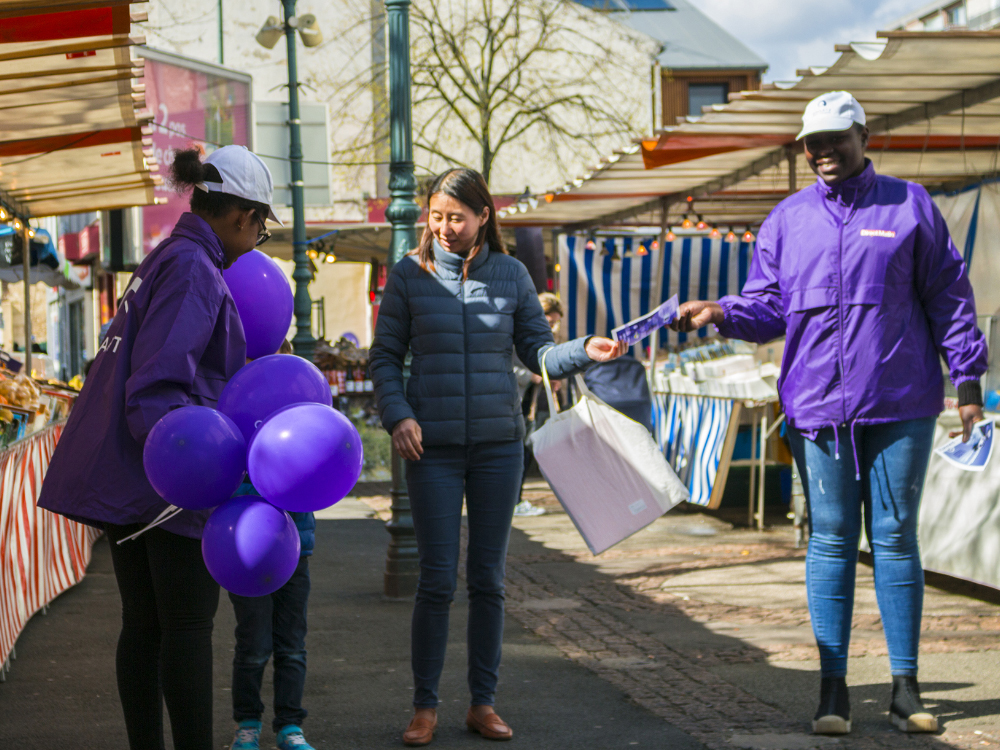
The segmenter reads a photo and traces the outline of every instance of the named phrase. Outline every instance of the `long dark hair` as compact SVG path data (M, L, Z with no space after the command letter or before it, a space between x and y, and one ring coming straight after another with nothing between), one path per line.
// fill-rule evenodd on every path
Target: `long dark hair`
M202 182L223 182L220 173L214 165L202 163L203 151L197 147L186 149L175 149L173 162L170 167L168 182L178 192L191 191L190 205L193 210L202 211L216 218L223 217L234 207L241 211L255 210L262 221L269 215L270 206L238 196L217 191L206 191L195 187Z
M486 243L492 252L508 253L501 236L494 201L486 182L479 172L466 168L454 168L439 175L430 185L427 192L427 205L435 194L443 194L459 201L480 216L484 208L489 208L489 216L486 222L480 229L474 245L465 260L463 267L462 278L466 280L472 262ZM410 253L418 257L421 268L427 272L433 272L435 259L433 243L433 235L428 224L424 231L418 248Z

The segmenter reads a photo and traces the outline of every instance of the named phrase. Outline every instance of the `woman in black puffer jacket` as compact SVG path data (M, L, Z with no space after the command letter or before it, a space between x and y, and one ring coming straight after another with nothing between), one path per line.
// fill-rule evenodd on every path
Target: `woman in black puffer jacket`
M624 349L609 339L589 337L556 346L526 267L505 253L493 201L482 175L470 169L453 169L438 177L428 191L429 221L418 249L396 264L387 281L370 356L370 369L381 419L392 436L394 448L407 461L407 481L420 559L420 574L412 625L412 662L415 685L415 714L402 739L410 746L429 744L436 727L437 688L446 650L449 610L456 586L463 494L468 508L469 682L473 700L465 722L470 728L491 739L510 739L512 731L493 710L502 646L504 591L504 560L522 472L524 425L512 362L512 351L536 374L543 351L547 372L556 379L575 373L595 361L609 361L621 355ZM410 377L404 391L403 365L408 349L412 354Z

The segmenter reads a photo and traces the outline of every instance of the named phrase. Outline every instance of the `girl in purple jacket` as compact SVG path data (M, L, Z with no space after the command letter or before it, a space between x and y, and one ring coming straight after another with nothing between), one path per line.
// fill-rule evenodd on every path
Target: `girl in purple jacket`
M265 218L275 218L271 209L272 177L261 159L241 146L225 146L201 163L199 150L177 151L170 173L176 188L192 189L191 212L182 214L171 234L144 259L132 277L55 452L37 505L107 531L122 604L122 628L117 647L117 681L131 750L163 748L162 705L165 701L170 718L175 750L212 750L212 630L220 588L209 574L202 558L200 538L209 512L188 511L132 540L117 544L152 521L167 506L149 484L142 465L143 446L150 429L170 410L192 404L214 407L227 380L246 362L246 346L240 318L221 271L266 239Z
M791 446L805 486L811 531L806 562L808 604L821 659L820 704L812 723L815 733L846 734L851 726L846 674L862 511L873 558L876 592L889 652L892 681L890 717L905 732L936 732L938 720L922 706L917 679L917 656L924 584L917 539L918 510L936 422L944 397L940 358L945 360L957 390L965 440L983 413L979 379L987 368L987 343L977 327L973 293L962 257L957 252L941 214L921 185L876 174L864 152L868 139L863 109L848 92L828 92L807 104L800 133L807 161L819 179L779 204L761 226L748 279L741 296L682 304L674 329L688 332L713 323L724 336L762 343L786 335L779 391L788 421Z

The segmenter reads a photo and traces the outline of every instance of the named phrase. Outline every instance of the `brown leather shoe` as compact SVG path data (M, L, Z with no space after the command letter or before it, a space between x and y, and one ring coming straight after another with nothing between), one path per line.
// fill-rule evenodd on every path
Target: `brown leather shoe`
M488 739L502 741L511 740L513 733L509 726L492 710L481 718L476 717L473 706L467 713L466 724L469 730L478 732L482 736Z
M417 709L402 737L405 745L410 746L423 746L428 744L432 741L437 725L436 709Z

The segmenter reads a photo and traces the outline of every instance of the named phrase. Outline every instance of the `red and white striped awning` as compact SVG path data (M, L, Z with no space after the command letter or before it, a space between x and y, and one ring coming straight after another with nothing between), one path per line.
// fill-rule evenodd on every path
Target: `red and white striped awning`
M133 60L132 47L144 43L144 38L131 35L131 23L145 20L145 14L132 9L132 0L0 0L0 199L11 212L23 217L67 214L148 204L154 202L153 187L160 180L145 126L153 116L145 109L142 60Z

